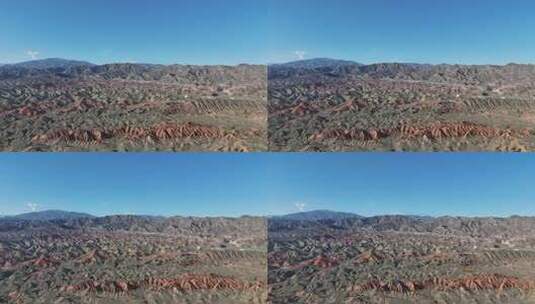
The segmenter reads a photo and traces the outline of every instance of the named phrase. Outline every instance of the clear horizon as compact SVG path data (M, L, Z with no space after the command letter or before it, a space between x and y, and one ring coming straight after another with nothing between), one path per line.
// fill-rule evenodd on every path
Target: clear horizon
M386 215L455 216L483 216L504 217L514 215L535 216L535 191L532 186L535 175L535 158L521 154L467 153L330 153L326 154L292 153L219 154L215 153L188 153L172 154L134 153L130 154L92 153L80 155L76 153L44 154L0 154L0 214L12 215L34 211L53 209L87 213L97 216L120 214L131 214L165 216L232 216L250 215L268 216L315 210L329 210L355 213L363 216Z
M510 62L498 64L490 63L471 64L459 63L444 63L446 62L438 63L414 62L387 61L369 62L365 63L361 61L352 59L323 57L321 55L320 57L300 59L285 62L251 63L245 62L234 64L192 64L184 62L180 63L157 64L166 66L175 65L209 66L236 66L241 64L258 65L271 65L282 64L301 61L320 59L342 60L347 61L352 61L359 64L369 65L386 63L387 64L391 63L410 64L419 64L442 65L480 65L485 66L487 65L502 66L510 64L529 65L535 65L535 63ZM48 58L37 59L29 60L24 60L19 62L5 63L0 63L1 64L9 65L43 60L54 59L77 61L83 61L95 64L90 61L78 58L70 58L50 57ZM150 62L130 62L127 61L123 62L110 62L97 64L96 65L119 64L155 64Z
M31 211L15 214L2 214L0 217L11 217L25 214L46 212L53 211L76 213L81 213L96 217L130 216L142 216L166 218L175 217L189 217L216 218L223 217L227 218L252 217L263 217L270 218L302 213L309 213L319 211L324 211L338 213L348 213L367 218L385 216L404 216L427 217L433 218L450 217L473 218L500 218L523 217L531 217L535 218L535 215L523 215L513 214L500 216L486 215L475 215L471 216L461 215L434 215L406 214L385 214L363 215L352 212L327 209L321 209L301 211L296 211L289 213L282 214L264 215L245 214L237 215L225 216L211 215L207 216L199 215L180 215L182 214L167 215L134 214L123 213L100 215L96 216L92 214L84 212L79 212L70 210L50 209Z
M535 9L535 3L531 1L517 1L510 3L499 0L487 0L435 2L419 0L404 3L394 0L365 0L357 2L349 0L297 0L293 1L271 0L256 2L244 0L234 0L230 3L214 0L182 1L160 0L150 2L140 1L109 1L99 0L77 3L66 0L57 0L52 4L38 0L21 0L0 3L0 63L5 64L55 57L89 61L96 64L124 62L163 64L222 65L283 63L303 59L323 57L351 60L365 64L384 62L401 62L435 64L484 64L503 65L508 63L535 64L535 39L530 30L535 27L535 19L530 15Z

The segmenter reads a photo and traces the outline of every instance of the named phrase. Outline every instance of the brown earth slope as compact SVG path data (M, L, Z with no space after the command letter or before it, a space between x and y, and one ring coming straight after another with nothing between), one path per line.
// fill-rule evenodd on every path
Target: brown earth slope
M173 151L193 150L198 151L255 151L267 149L266 67L257 65L221 66L205 66L126 64L110 64L101 66L79 66L35 68L17 65L0 66L0 149L6 151L140 151L168 150Z
M42 221L0 220L0 303L229 303L265 303L267 297L266 224L264 219L252 217L230 218L162 218L135 216L113 216L109 217Z
M305 221L270 219L268 231L268 265L269 303L453 303L535 303L535 218L436 218L401 216L378 216L380 217L331 220L319 220Z
M363 65L347 64L307 68L284 65L270 66L268 76L269 145L271 150L294 151L380 151L535 151L535 66L511 64L504 66L483 66L399 64L383 64Z

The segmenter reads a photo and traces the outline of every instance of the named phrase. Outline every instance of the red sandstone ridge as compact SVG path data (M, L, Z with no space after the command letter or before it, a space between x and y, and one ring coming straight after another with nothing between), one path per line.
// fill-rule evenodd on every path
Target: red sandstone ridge
M535 289L535 282L530 280L523 280L516 277L497 274L482 274L480 275L468 276L460 278L456 278L436 277L423 281L399 280L386 282L379 280L373 280L361 285L355 285L350 289L355 292L361 292L367 290L376 290L385 292L410 293L424 289L434 289L443 291L463 289L469 291L492 290L516 289L527 290Z
M262 283L247 283L230 277L220 276L213 274L204 275L196 274L186 274L181 277L173 279L147 278L143 283L143 285L153 289L162 289L175 288L182 291L186 291L206 289L221 289L240 290L261 288Z
M303 103L299 103L297 106L293 107L290 111L291 113L298 116L302 116L313 113L318 112L309 104Z
M47 267L54 263L49 259L46 258L42 256L33 261L33 265L35 266L42 267Z
M508 136L513 134L513 131L509 129L498 129L468 122L462 122L460 123L441 123L423 127L405 126L401 126L396 129L396 133L399 133L402 137L406 137L408 138L425 136L430 139L448 138L455 137L460 137L479 136L487 138L502 136Z
M120 128L107 130L108 129L74 130L65 129L50 131L45 134L34 136L32 140L35 143L44 143L58 141L75 142L85 144L96 144L101 143L106 139L114 137L121 137L130 140L142 140L163 141L181 138L223 138L228 135L227 132L217 127L205 126L188 122L184 124L174 124L168 123L155 125L151 127L145 127L125 126Z
M355 112L359 111L359 109L362 109L366 107L364 103L352 100L349 100L342 104L333 108L331 111L333 113L339 113L348 111Z
M402 125L398 127L390 129L345 129L341 128L324 130L311 136L309 140L317 141L325 139L358 140L369 141L376 140L396 135L400 137L409 139L423 137L433 140L444 138L465 137L479 136L486 138L492 138L504 136L510 136L514 135L525 136L529 135L529 130L522 130L516 131L509 129L499 129L462 121L461 123L439 123L427 126L412 126Z
M377 140L388 136L388 134L382 131L374 129L348 129L338 128L336 129L327 129L315 134L310 137L310 140L317 141L327 139L332 139L355 140L367 140L365 141Z
M177 291L184 292L198 290L212 290L216 289L241 290L257 290L264 287L265 284L260 282L250 283L229 277L221 276L213 274L186 274L180 277L171 279L150 277L140 282L127 282L122 280L110 281L100 281L90 280L77 285L68 285L61 288L62 291L73 292L79 291L92 292L102 292L117 293L126 292L140 288L144 288L158 291L168 289L176 289Z
M321 268L329 268L337 265L337 263L335 260L331 259L328 258L322 255L317 257L311 262L312 265L317 266Z
M355 263L361 264L374 263L375 263L382 260L383 258L374 252L372 251L368 251L370 252L366 252L362 253L356 258Z

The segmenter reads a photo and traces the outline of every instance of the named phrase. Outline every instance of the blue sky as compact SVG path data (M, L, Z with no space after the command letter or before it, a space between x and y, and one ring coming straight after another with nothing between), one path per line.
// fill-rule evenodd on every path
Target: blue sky
M317 0L270 1L271 22L269 43L272 54L279 54L278 62L289 58L287 54L297 51L304 52L304 58L319 57L326 57L356 60L363 63L384 62L393 62L500 64L511 62L535 63L535 19L533 15L535 8L535 1L527 0L445 0L441 1L419 0L335 0L331 1Z
M535 215L535 158L529 154L467 153L368 153L317 153L313 154L293 153L262 154L189 153L167 154L154 153L144 154L71 154L63 153L41 154L22 153L14 154L2 153L0 157L0 212L5 215L35 210L58 209L87 212L98 215L125 214L235 216L245 214L263 215L288 213L303 210L326 209L355 212L364 215L389 214L448 215L484 215L505 216L514 214Z
M95 63L126 62L213 64L235 64L243 62L255 63L265 61L264 39L267 7L262 1L238 0L223 1L217 0L101 0L82 1L61 0L18 0L0 2L0 62L16 62L31 59L33 53L35 58L56 57L87 60Z
M396 61L400 62L502 64L510 62L535 63L535 20L532 16L535 9L535 2L531 0L454 0L440 1L418 0L403 1L397 0L202 0L100 0L82 1L60 0L17 0L0 2L0 62L7 63L37 58L58 57L88 60L96 63L125 62L220 64L283 62L302 58L325 57L350 59L365 63Z

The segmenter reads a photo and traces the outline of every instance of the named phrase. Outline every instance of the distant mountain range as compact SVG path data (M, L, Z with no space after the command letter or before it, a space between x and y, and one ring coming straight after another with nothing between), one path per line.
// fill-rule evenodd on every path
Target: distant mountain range
M389 79L413 81L421 81L441 83L453 83L467 85L480 85L497 83L501 84L512 83L531 83L535 73L535 65L529 64L488 65L430 64L404 63L379 63L363 65L355 62L335 60L321 58L280 64L270 65L268 69L268 80L283 80L304 78L318 80L321 76L325 79L337 79L341 77L364 77L374 79Z
M493 235L515 234L528 235L535 235L535 217L513 216L505 218L499 217L460 217L444 216L440 217L401 215L385 215L365 217L350 213L338 212L326 210L318 210L271 217L243 216L234 218L226 217L192 217L176 216L166 217L134 215L117 215L97 217L88 214L55 210L48 210L0 218L0 231L15 231L23 229L45 227L53 228L58 227L72 229L97 228L97 229L145 232L189 233L208 232L212 233L231 232L260 229L268 223L270 232L281 232L296 229L306 230L313 229L348 229L355 232L363 230L380 232L384 231L415 232L445 234L452 234L489 237Z
M184 235L197 235L201 233L216 234L246 234L252 232L258 232L265 231L265 218L250 216L243 216L234 218L226 217L192 217L174 216L170 217L135 215L114 215L99 217L95 217L88 214L68 212L56 210L45 211L0 218L0 232L19 231L27 229L67 229L71 230L80 229L99 229L109 231L123 231L157 233L164 233Z
M85 213L72 212L59 210L47 210L43 211L33 212L10 216L0 217L0 219L26 221L47 221L84 219L85 220L109 221L116 223L121 220L128 219L130 220L135 219L142 222L149 221L165 221L174 218L181 218L181 216L172 216L168 217L160 216L136 215L113 215L101 217L96 217L92 215ZM365 217L356 214L326 210L316 210L310 211L270 217L268 219L279 220L302 221L315 221L332 220L334 221L346 219L360 219ZM216 218L225 218L223 217L213 217ZM245 218L249 216L241 216Z
M268 222L270 233L274 233L301 230L299 231L336 230L341 229L356 233L360 231L381 232L388 232L433 233L441 235L451 235L477 237L500 237L514 235L535 236L535 217L523 216L497 217L478 217L446 216L437 217L404 215L383 215L367 217L346 217L336 218L327 213L319 212L320 216L316 217L317 212L312 212L311 216L297 217L305 220L296 220L291 216L287 218L283 216L270 218ZM327 214L323 218L321 214Z
M48 58L46 59L34 60L10 64L0 64L0 66L4 65L7 66L34 69L56 69L78 67L87 67L96 66L98 65L85 61L73 60L58 58ZM354 61L325 58L315 58L311 59L301 60L278 64L271 64L275 66L293 68L302 68L311 69L327 67L363 65ZM161 64L152 64L130 63L123 62L125 63L118 63L104 64L107 65L120 65L124 64L150 66L166 66Z
M350 60L346 60L329 58L313 58L302 60L292 61L284 63L279 63L269 64L270 67L275 68L313 69L335 68L347 66L358 67L370 67L367 69L376 69L382 67L406 67L414 69L427 69L435 67L459 67L463 66L476 67L491 67L514 66L532 65L530 64L520 64L510 63L505 65L493 64L480 64L476 65L466 64L448 64L444 63L440 64L415 63L407 62L381 62L365 64Z
M352 61L327 58L313 58L315 59L310 59L295 61L279 64L273 64L270 66L275 67L295 68L304 69L312 69L329 67L331 68L335 67L350 66L359 66L363 64Z
M250 83L261 80L265 83L265 66L241 64L236 66L217 65L209 66L175 64L171 65L120 63L97 65L87 62L52 58L25 62L0 66L0 80L44 79L54 83L59 83L66 80L81 79L92 79L111 80L115 79L149 81L159 81L173 83L199 83L211 85L225 83Z
M85 61L65 59L61 58L48 58L44 59L34 60L16 63L6 64L0 64L0 66L10 67L14 67L30 69L39 69L43 70L50 69L65 69L79 67L113 66L119 66L124 65L149 67L156 68L154 67L176 66L226 66L224 65L199 65L177 64L164 65L164 64L137 63L127 62L121 62L104 64L100 65ZM249 64L239 64L247 66Z
M96 65L89 62L83 61L70 60L58 58L49 58L47 59L35 60L23 62L12 64L7 64L6 66L18 67L32 69L50 69L61 68L61 69L77 67L83 66L88 67Z
M382 62L369 64L365 64L350 60L335 59L329 58L313 58L302 60L292 61L284 63L277 63L269 64L270 67L275 68L313 69L349 67L369 67L365 70L381 69L385 67L405 67L415 69L427 69L435 67L445 67L449 66L454 67L466 66L473 67L489 67L512 66L522 66L531 64L516 64L512 63L505 65L494 65L490 64L482 65L454 64L430 64L399 62ZM0 63L0 66L6 66L33 69L48 69L63 68L99 66L100 65L85 61L56 58L47 58L45 59L34 60L8 64ZM133 63L123 62L121 63L114 63L104 64L101 66L112 65L136 65L149 67L178 66L183 64L176 64L167 65L161 64ZM196 65L199 66L209 66L207 65ZM185 64L187 66L196 66Z
M71 212L59 210L47 210L35 212L25 213L13 216L6 216L1 219L10 219L30 221L39 221L62 220L83 218L93 218L94 216L85 213Z
M444 64L390 63L361 64L353 61L324 58L317 58L278 64L268 65L268 76L270 80L306 77L316 79L320 77L327 77L333 79L346 76L353 77L365 77L377 79L390 79L444 83L455 83L476 85L496 83L522 83L531 81L535 72L535 65L523 64L493 65L458 65ZM226 82L250 83L251 79L258 80L258 70L267 67L263 65L249 65L245 64L232 67L222 65L208 66L186 65L167 65L122 63L98 65L83 61L68 60L57 58L50 58L0 66L0 79L23 79L27 77L45 77L51 80L86 78L91 78L107 80L120 79L189 83L193 82L206 82L210 84Z
M279 216L275 216L271 218L274 219L290 220L305 221L330 220L337 220L351 218L361 218L363 217L356 214L350 213L339 212L327 210L315 210L311 211L295 213Z
M353 213L345 212L341 212L323 209L324 210L316 210L293 213L281 215L269 216L268 219L279 220L304 221L333 221L345 219L351 219L358 220L369 223L374 222L381 222L402 219L407 219L417 221L433 221L439 219L449 220L454 219L500 219L500 217L474 217L452 216L443 216L439 217L412 215L389 215L363 216ZM123 214L98 217L87 213L74 212L59 210L46 210L0 217L0 219L12 219L32 221L43 221L63 219L74 219L87 218L91 219L104 218L137 218L147 220L164 220L172 218L211 218L209 217L181 216L180 215L172 216L133 215ZM532 218L530 217L512 216L511 218ZM215 218L231 218L233 217L216 216ZM256 216L242 215L241 217L258 217Z

